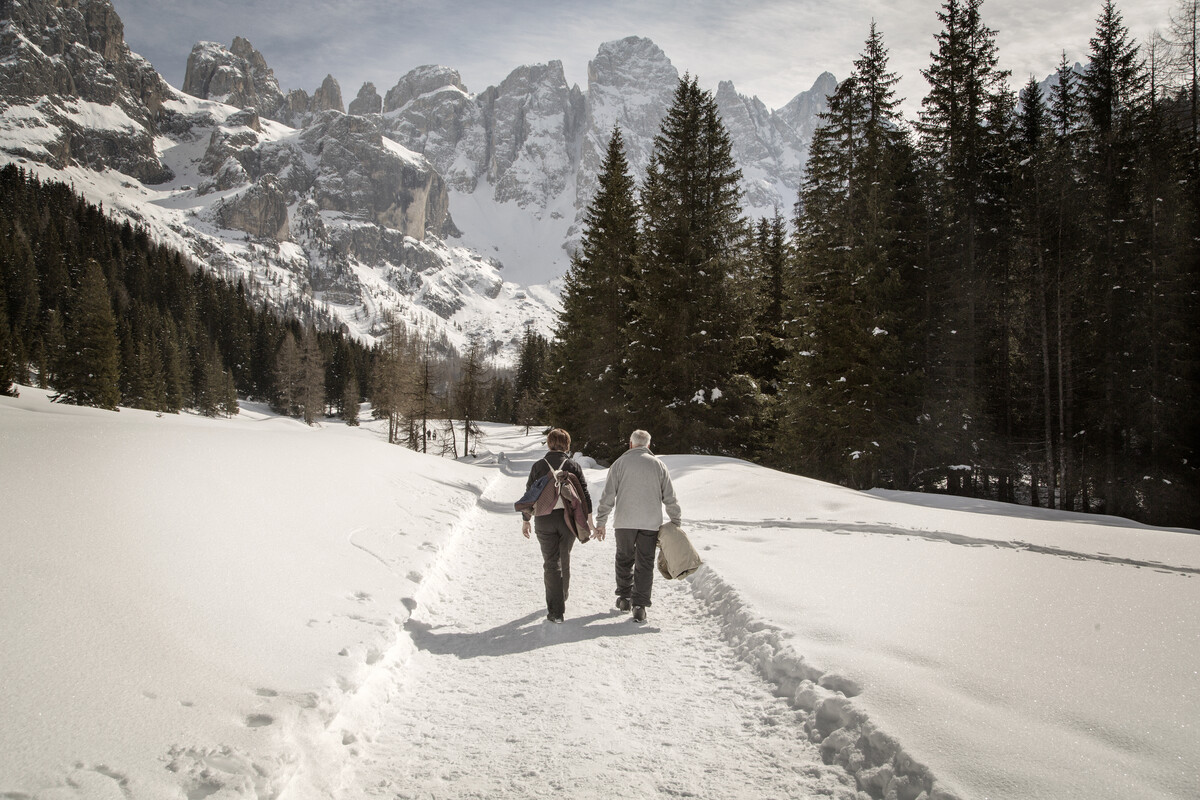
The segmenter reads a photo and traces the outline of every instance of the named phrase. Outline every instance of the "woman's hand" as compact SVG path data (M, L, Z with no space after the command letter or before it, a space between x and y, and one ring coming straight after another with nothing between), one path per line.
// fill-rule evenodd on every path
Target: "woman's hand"
M528 520L524 520L522 523L522 533L525 538L530 538L531 526L531 522Z

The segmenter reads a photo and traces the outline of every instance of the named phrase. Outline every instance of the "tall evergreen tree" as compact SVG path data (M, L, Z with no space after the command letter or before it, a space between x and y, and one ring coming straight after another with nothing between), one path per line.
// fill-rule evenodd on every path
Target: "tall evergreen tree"
M310 327L305 329L300 347L300 369L299 402L301 415L307 425L312 425L325 414L326 406L325 379L326 372L325 362L316 330Z
M1089 415L1100 422L1084 434L1083 443L1092 469L1103 476L1096 491L1106 513L1130 514L1136 504L1130 484L1119 480L1120 460L1133 454L1124 452L1123 431L1134 428L1136 421L1127 400L1146 380L1141 356L1133 357L1134 352L1144 352L1145 320L1140 317L1146 291L1143 240L1138 234L1139 214L1135 192L1139 128L1138 115L1146 85L1137 45L1132 41L1116 6L1109 0L1103 6L1091 44L1090 58L1080 86L1085 117L1085 163L1090 190L1088 221L1092 258L1084 295L1094 304L1088 311L1092 334L1092 362L1097 370L1088 388L1094 411Z
M915 400L919 383L912 318L920 286L915 279L909 246L900 229L904 201L903 188L911 170L911 156L893 88L898 78L887 69L887 51L874 24L853 74L836 89L814 139L798 206L797 233L799 328L790 369L786 422L779 441L781 462L808 474L861 487L906 481L895 473L909 460L918 410Z
M359 426L360 403L361 397L357 378L351 373L346 381L341 401L341 418L348 426L355 427Z
M922 72L930 86L917 124L930 182L933 227L928 306L933 313L929 320L928 397L924 418L922 466L975 465L992 459L995 422L986 418L987 378L979 368L991 358L999 336L989 326L995 318L988 293L997 266L991 256L998 253L1000 233L985 222L988 205L996 203L993 147L997 139L990 127L1009 73L997 69L996 32L985 25L979 12L983 0L946 0L937 15L943 27L935 37L937 47L930 67Z
M66 402L115 410L121 398L119 386L120 374L120 360L116 326L106 281L99 263L94 259L88 259L83 269L79 287L75 290L67 320L64 362L56 399Z
M758 340L755 363L750 370L753 377L762 384L764 391L773 395L778 392L784 362L787 356L786 330L790 305L788 293L791 254L785 220L781 212L777 208L773 217L760 219L755 240L755 270L753 281L757 288L756 299L755 334Z
M749 315L739 278L746 266L750 230L741 213L740 173L733 159L731 142L711 93L701 90L695 78L683 76L656 139L641 194L643 225L642 249L632 283L632 318L629 326L628 369L623 382L630 401L624 428L643 427L652 430L662 451L741 453L757 412L750 382L741 378L754 352L741 337L749 332Z
M598 188L586 212L580 245L573 257L564 280L561 313L547 376L548 401L555 423L569 430L580 446L601 457L616 456L627 433L621 430L627 402L624 384L626 372L627 329L631 307L631 287L639 246L638 211L620 129L614 126L598 177ZM519 404L527 391L531 397L523 404L527 411L538 395L519 380L516 391Z
M301 412L301 385L303 377L303 368L300 350L290 329L283 337L274 361L274 382L276 389L274 406L279 412L292 416L299 416Z
M9 326L3 289L0 284L0 395L16 396L16 390L13 383L16 370L14 357L11 346L12 338Z

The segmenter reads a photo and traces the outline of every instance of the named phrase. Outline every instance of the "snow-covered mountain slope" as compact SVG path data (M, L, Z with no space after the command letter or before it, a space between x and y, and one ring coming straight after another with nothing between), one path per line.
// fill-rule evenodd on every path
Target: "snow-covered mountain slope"
M363 86L344 114L340 87L331 76L312 93L283 89L260 53L239 36L230 47L201 41L189 55L184 92L176 91L124 43L122 23L108 0L62 3L28 0L0 8L0 163L14 162L44 178L70 182L90 200L141 225L220 275L245 280L252 296L322 324L340 325L370 343L396 317L457 348L476 330L498 345L498 362L510 362L526 323L547 334L556 320L558 280L566 270L612 127L621 126L636 177L644 171L660 121L673 96L679 74L660 47L635 36L602 45L590 65L587 90L567 85L560 61L518 67L498 85L472 95L452 68L432 66L412 70L381 96L372 83ZM792 206L813 126L835 81L828 73L784 108L773 112L723 82L717 95L743 171L748 214L764 215Z
M387 445L382 422L311 427L249 407L230 420L53 405L43 391L21 386L21 398L0 397L0 499L6 526L0 541L0 797L70 800L200 798L310 800L377 796L612 798L638 785L640 797L919 797L971 800L1184 800L1200 780L1195 620L1200 604L1200 536L1108 518L902 493L861 493L719 457L667 456L688 531L707 565L683 582L656 578L649 623L639 627L612 609L612 540L575 545L566 623L546 626L540 554L511 509L544 445L518 428L488 424L476 458L461 464ZM596 498L607 474L585 456L579 459Z
M107 0L86 0L70 4L31 0L3 6L0 36L0 163L12 162L46 179L62 180L114 215L149 227L153 235L230 280L245 280L251 296L303 318L340 326L369 343L397 318L450 348L460 348L475 330L499 345L498 362L512 362L526 323L549 331L559 306L553 289L528 290L507 279L494 259L455 241L446 183L428 160L384 135L380 119L344 115L333 91L318 92L295 118L305 123L299 130L272 120L257 111L296 96L280 94L268 67L243 39L226 60L215 46L203 47L188 81L248 107L239 108L177 92L124 45L121 22ZM238 72L253 63L252 75Z

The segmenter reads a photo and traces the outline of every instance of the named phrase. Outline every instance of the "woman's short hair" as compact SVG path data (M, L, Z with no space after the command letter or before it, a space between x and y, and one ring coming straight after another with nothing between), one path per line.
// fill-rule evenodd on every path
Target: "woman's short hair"
M647 431L639 429L634 431L630 437L630 444L634 447L648 447L651 441L651 436Z
M553 451L567 452L570 447L571 438L568 432L560 428L553 428L547 435L547 447Z

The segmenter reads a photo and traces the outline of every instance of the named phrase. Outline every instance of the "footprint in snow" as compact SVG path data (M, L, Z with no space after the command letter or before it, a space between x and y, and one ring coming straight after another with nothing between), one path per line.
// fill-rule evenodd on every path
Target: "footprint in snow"
M245 725L250 728L256 728L269 726L276 722L274 718L268 715L262 714L254 714L248 716L245 721Z

